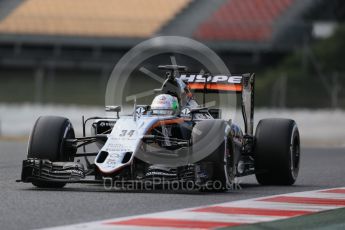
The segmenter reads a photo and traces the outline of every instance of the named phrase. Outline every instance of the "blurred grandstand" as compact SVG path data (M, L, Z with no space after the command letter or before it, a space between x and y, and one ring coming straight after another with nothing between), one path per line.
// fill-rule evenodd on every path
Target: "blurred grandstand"
M0 0L0 101L11 102L20 102L24 101L44 103L48 102L63 103L103 104L105 86L111 70L124 53L141 41L154 36L165 35L176 35L190 37L204 43L217 52L233 72L257 71L268 65L273 65L292 50L300 48L304 43L312 40L314 22L320 14L327 21L335 8L344 8L343 1L303 0L178 0L171 1L163 0L53 0Z

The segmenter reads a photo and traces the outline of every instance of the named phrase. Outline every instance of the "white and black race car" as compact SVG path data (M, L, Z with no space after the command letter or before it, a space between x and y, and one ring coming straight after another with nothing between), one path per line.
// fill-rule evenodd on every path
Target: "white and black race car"
M139 184L152 180L164 184L172 181L180 183L192 183L202 189L214 189L214 182L218 183L217 190L226 190L233 185L237 177L254 174L261 185L293 185L298 175L300 158L300 143L299 132L295 121L288 119L263 119L257 125L255 135L253 131L254 103L254 74L244 74L240 76L225 76L195 75L188 73L185 66L170 65L158 67L166 71L167 78L160 89L154 90L159 94L168 94L177 98L179 105L178 113L166 115L153 114L149 105L135 105L132 114L120 116L121 106L106 106L106 110L114 112L115 116L103 117L93 117L83 120L83 137L75 137L73 126L67 118L52 116L40 116L34 126L29 141L27 159L23 161L21 181L30 183L41 188L60 188L69 183L105 183L108 179L115 183L135 182ZM192 94L194 90L225 92L234 92L240 94L244 124L244 131L230 119L219 119L220 109L212 109L199 105ZM99 149L94 152L85 152L85 145L96 144ZM85 127L91 120L92 136L85 137ZM85 158L80 161L75 158Z

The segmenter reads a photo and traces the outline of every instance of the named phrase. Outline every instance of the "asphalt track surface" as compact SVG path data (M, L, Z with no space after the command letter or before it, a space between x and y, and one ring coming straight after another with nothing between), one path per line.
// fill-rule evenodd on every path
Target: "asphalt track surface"
M302 149L302 158L300 174L296 184L292 186L259 186L252 175L241 179L241 190L231 191L224 193L207 193L180 191L106 191L102 186L73 184L59 190L48 190L36 189L30 184L16 183L15 180L20 178L21 162L26 156L26 142L18 142L0 141L0 229L32 229L79 223L118 217L170 210L217 203L246 199L270 195L302 191L345 186L345 149L336 148L314 149L310 148Z

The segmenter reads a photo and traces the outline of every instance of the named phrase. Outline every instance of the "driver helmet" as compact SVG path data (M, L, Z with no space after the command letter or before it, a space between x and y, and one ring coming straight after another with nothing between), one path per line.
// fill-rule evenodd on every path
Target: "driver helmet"
M157 115L172 115L176 114L179 108L179 106L177 98L171 95L167 94L159 94L161 95L156 96L152 102L151 106L152 114Z

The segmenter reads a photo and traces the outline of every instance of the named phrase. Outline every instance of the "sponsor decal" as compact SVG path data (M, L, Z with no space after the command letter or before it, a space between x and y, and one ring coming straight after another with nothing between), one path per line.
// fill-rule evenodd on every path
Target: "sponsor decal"
M190 89L198 90L202 90L206 89L208 90L223 91L233 91L238 92L242 91L242 86L241 82L242 80L242 76L222 75L207 76L199 74L182 74L180 78L182 80L187 83Z
M106 167L112 168L115 167L117 163L117 159L107 159L106 164L105 163Z
M110 143L106 149L106 151L111 152L126 152L131 151L131 150L130 146L127 146L120 143ZM110 155L113 154L119 154L117 153L110 153ZM120 156L114 155L114 157L118 157Z
M199 74L181 74L180 79L188 83L213 83L218 84L216 83L227 84L241 84L242 78L242 76L233 76L223 75L207 76Z
M186 116L190 115L190 109L188 108L184 108L181 112L181 114Z

